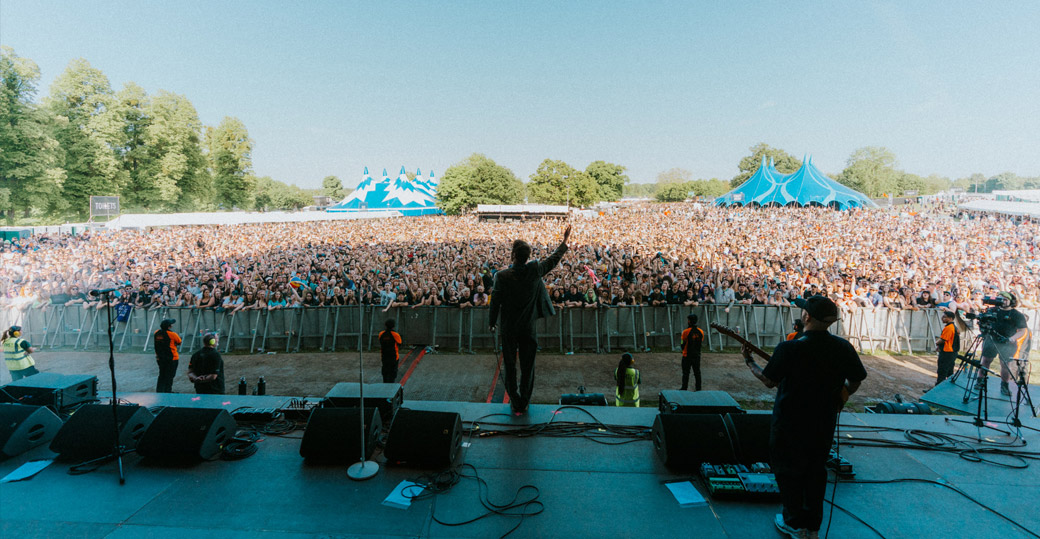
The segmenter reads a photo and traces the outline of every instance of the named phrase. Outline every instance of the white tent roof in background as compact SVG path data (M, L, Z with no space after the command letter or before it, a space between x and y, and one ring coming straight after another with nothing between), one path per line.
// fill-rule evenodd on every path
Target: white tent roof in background
M984 199L970 201L957 205L960 209L968 211L978 211L999 213L1009 215L1016 215L1034 217L1040 217L1040 203L1032 202L1012 202L999 200Z
M201 213L145 214L124 214L106 223L105 227L111 229L140 229L152 227L210 225L223 225L265 223L303 222L398 217L402 214L396 211L387 211L356 213L331 213L316 211L301 211L299 212L223 212Z
M1040 190L996 190L991 193L995 198L1014 199L1023 201L1040 202Z

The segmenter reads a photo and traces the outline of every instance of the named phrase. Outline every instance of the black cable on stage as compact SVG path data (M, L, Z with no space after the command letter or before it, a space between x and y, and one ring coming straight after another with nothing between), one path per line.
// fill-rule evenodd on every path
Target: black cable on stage
M473 425L466 430L471 436L484 437L500 435L509 435L519 437L529 437L539 435L553 437L580 437L606 445L617 445L650 439L650 428L641 426L612 425L604 424L589 411L576 406L566 405L557 408L548 422L519 426L512 423L480 423L485 418L501 415L509 417L505 414L489 414L473 421L465 422ZM558 414L563 409L579 410L593 419L592 423L555 421ZM481 425L504 428L496 429L481 429ZM623 441L603 441L606 439L620 439Z
M262 439L259 433L255 431L245 430L239 430L227 443L222 450L220 458L227 461L240 460L246 458L258 452L257 442Z
M842 480L842 482L860 484L889 484L909 482L932 484L942 486L954 491L983 509L1001 518L1031 536L1040 538L1040 534L1029 529L1009 517L976 499L959 488L947 482L929 479L911 478L896 478L898 479L878 480Z
M832 507L840 510L849 516L862 524L883 539L885 539L885 537L881 532L859 517L848 510L840 506L832 500L829 502ZM833 508L831 512L833 515Z
M1013 469L1023 469L1029 466L1029 460L1040 460L1040 452L1025 451L1020 449L1027 445L1019 436L1007 442L999 442L995 440L982 440L966 435L914 429L902 429L891 427L874 427L842 425L846 430L846 444L868 447L882 447L933 451L953 453L970 462L980 462ZM859 437L853 437L849 431L863 433L902 433L906 441ZM1011 463L993 459L991 455L1001 456L1014 460Z

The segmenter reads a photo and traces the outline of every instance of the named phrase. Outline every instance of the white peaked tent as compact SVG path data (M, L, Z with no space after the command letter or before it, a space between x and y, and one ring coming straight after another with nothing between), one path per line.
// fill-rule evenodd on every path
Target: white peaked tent
M395 211L407 216L438 214L442 213L436 205L436 182L432 170L428 179L423 179L419 169L414 180L409 180L404 167L401 167L398 177L392 180L384 168L381 180L377 181L370 175L366 166L361 181L355 190L341 202L328 208L329 212Z

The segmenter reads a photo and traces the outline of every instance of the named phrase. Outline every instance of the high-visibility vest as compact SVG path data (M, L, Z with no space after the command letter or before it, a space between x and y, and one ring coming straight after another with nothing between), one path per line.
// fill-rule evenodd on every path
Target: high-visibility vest
M20 371L34 366L34 361L28 351L22 348L22 344L24 339L12 337L3 342L3 348L6 365L9 371Z
M639 407L640 403L639 390L639 385L641 382L641 376L638 370L631 368L627 368L625 374L625 387L623 392L619 392L615 385L616 406L622 406ZM615 370L615 381L617 374L617 370Z

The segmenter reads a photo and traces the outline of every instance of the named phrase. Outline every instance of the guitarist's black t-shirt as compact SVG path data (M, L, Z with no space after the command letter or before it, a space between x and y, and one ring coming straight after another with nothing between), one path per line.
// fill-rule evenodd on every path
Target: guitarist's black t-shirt
M779 444L787 451L821 450L824 446L829 449L841 400L841 391L846 380L852 382L863 381L867 375L856 351L849 342L826 331L807 331L798 339L782 342L777 346L763 371L763 375L779 384L773 411L772 428L774 451Z

